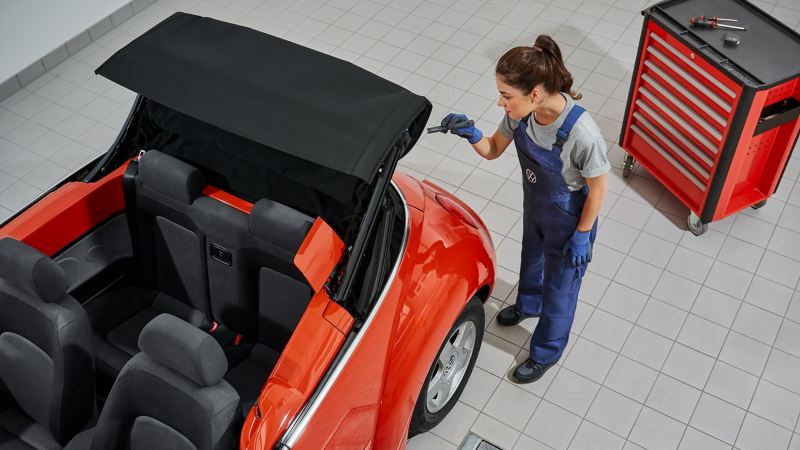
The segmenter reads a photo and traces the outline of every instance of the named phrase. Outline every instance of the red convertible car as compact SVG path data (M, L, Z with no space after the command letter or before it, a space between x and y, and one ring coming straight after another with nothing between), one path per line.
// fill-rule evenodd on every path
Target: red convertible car
M403 449L409 436L431 429L450 411L467 383L483 338L485 303L494 285L495 263L490 236L478 215L448 192L395 171L399 159L415 145L432 110L428 100L351 64L263 33L211 19L176 13L113 55L96 72L139 94L119 136L108 151L0 226L0 448L148 449Z

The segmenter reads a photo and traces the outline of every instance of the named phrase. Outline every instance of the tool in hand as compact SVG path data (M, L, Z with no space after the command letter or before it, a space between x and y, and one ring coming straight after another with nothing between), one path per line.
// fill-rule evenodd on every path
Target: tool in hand
M746 28L732 25L720 24L715 21L710 20L706 19L702 17L691 17L691 25L696 27L703 28L721 28L742 30L746 30Z
M453 123L448 126L439 126L427 128L427 133L435 133L439 132L446 133L451 130L463 128L468 127L474 125L474 120L468 120L466 121L461 121Z

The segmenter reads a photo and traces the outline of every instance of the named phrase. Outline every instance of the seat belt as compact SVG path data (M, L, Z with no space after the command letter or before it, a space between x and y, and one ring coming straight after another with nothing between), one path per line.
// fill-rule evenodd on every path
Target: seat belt
M135 176L137 175L139 167L139 160L146 151L142 150L137 157L131 160L122 177L122 184L126 216L130 233L131 247L134 262L133 266L135 278L139 278L138 241L138 214L136 204L137 195L136 197Z

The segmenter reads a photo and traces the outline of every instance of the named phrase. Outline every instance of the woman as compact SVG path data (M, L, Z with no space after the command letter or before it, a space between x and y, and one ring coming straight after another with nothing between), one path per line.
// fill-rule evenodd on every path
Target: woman
M467 116L451 113L441 121L452 133L467 139L479 155L489 160L499 157L513 140L521 165L524 195L523 220L524 225L519 288L516 304L500 310L497 320L500 325L511 326L531 317L540 317L532 336L529 358L515 368L512 378L519 383L529 383L538 380L561 356L567 344L574 316L581 280L591 259L591 248L596 235L597 219L606 191L607 175L610 169L605 142L599 128L585 110L573 101L581 98L572 89L573 78L565 67L559 47L549 36L540 35L533 46L513 48L503 55L496 66L496 82L500 96L497 104L507 113L492 137L485 136L474 125L466 126Z

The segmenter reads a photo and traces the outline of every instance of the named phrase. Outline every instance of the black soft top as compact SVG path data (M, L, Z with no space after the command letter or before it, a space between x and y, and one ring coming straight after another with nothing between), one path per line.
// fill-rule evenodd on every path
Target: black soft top
M393 146L404 131L409 129L411 140L402 149L407 152L420 136L432 106L425 98L350 63L270 35L237 25L184 13L176 13L124 47L97 69L97 73L165 107L256 143L370 183Z

